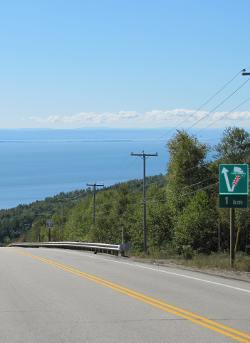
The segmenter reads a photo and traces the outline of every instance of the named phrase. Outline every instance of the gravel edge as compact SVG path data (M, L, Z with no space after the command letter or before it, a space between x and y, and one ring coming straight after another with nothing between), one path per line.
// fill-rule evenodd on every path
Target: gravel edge
M217 276L228 279L247 282L250 283L250 272L237 271L233 270L223 270L215 268L203 268L184 266L186 265L176 263L172 261L164 260L156 260L152 259L142 258L132 256L128 258L133 261L143 263L160 266L164 267L175 268L185 270L192 271L213 276Z

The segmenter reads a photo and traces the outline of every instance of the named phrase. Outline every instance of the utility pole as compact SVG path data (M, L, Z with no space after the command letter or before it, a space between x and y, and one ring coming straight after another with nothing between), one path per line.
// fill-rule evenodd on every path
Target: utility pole
M243 69L241 75L244 76L250 76L250 72L247 72L246 69ZM231 217L230 219L230 230L231 228ZM246 241L246 246L247 244L247 239ZM231 249L231 245L230 243L230 247ZM231 258L230 259L231 261Z
M152 154L145 153L143 150L142 153L131 153L131 156L142 157L143 159L143 226L144 244L144 253L146 254L148 253L147 240L147 215L146 196L146 158L149 157L154 157L158 156L158 153Z
M96 193L97 187L104 187L104 185L103 184L99 184L96 183L92 184L87 184L87 186L92 187L93 187L93 223L95 226L96 220Z
M51 220L47 220L46 223L46 225L48 229L48 241L51 242L51 230L53 227L53 221Z

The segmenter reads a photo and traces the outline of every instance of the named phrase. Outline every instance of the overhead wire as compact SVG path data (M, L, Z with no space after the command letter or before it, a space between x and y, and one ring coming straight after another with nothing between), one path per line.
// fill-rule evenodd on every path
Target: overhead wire
M181 198L198 192L199 191L203 190L208 189L218 184L218 182L215 183L204 187L203 187L191 192L187 192L183 194L179 194L178 193L177 198ZM101 209L101 207L97 207L96 217L100 217L104 215L108 215L112 213L113 209L112 207L110 210L102 211L103 210L98 211L98 208ZM166 203L167 201L167 199L151 199L153 200L147 199L147 202L150 203ZM136 205L141 207L143 205L143 201L141 200L139 201L137 201L129 202L128 205Z
M231 84L244 69L239 72L238 72L228 81L211 96L198 107L198 108L188 117L193 116L197 113L205 106L209 103L218 95L230 84ZM194 122L189 128L189 129L194 127L197 124L206 118L217 109L221 106L235 94L249 81L249 78L241 84L238 88L231 93L217 105L203 117ZM193 192L189 192L184 194L178 195L180 196L184 196L188 194L192 194L200 190L208 188L218 184L218 182L216 182L216 183L196 190ZM58 202L65 202L73 200L77 200L84 197L80 194L79 197L69 198L66 200L61 201L59 200ZM250 98L248 98L229 112L227 114L231 113L248 101L249 101ZM206 179L194 184L184 187L184 189L189 188L204 182L209 179ZM207 167L203 165L204 166L197 166L187 169L186 171L198 168ZM186 122L187 118L186 118L179 123L178 122L178 126L184 124L182 123ZM129 162L130 167L135 160L134 159ZM169 133L177 128L176 126L175 128L171 128L168 133ZM213 124L211 123L206 127L208 127ZM163 200L156 200L161 202ZM135 203L139 204L138 201ZM165 132L164 137L166 134Z
M225 113L225 115L228 115L232 113L246 103L250 100L250 97L246 99L238 105L233 108L233 109L228 112ZM219 118L221 117L217 118L213 121L211 122L206 126L200 129L200 131L202 131L207 128L212 126L213 124L222 119L224 118Z
M191 195L200 191L203 190L211 188L218 184L219 183L218 181L214 183L197 189L190 192L187 192L176 195L177 198L181 198L185 196ZM147 198L147 202L152 203L163 203L167 202L167 199L157 199L153 198L151 201L150 198ZM137 201L129 202L128 205L143 205L143 201L141 200ZM113 211L112 210L108 210L106 211L98 211L96 216L105 214L109 214ZM197 185L197 183L190 185L191 186Z
M230 84L246 69L244 68L239 71L231 78L228 81L206 100L195 110L188 116L186 117L178 123L177 124L175 127L171 128L163 135L158 139L160 139L171 133L171 132L176 130L181 125L185 123L191 117L192 117L200 111L205 106L208 104L218 95Z
M182 188L183 190L189 188L193 187L206 181L211 180L211 176L210 178L207 178L200 181L196 183L189 185L186 186ZM212 176L212 178L215 178L215 176Z
M205 115L197 120L190 126L187 128L190 129L194 127L194 126L206 118L211 114L217 110L220 107L235 94L249 82L250 78L247 78L238 88L231 93L225 98L217 105Z
M177 198L181 198L185 196L191 195L202 190L208 189L218 184L219 183L217 180L217 182L203 187L193 191L192 192L188 192L179 194L175 194L175 195ZM160 200L155 201L153 200L149 202L167 202L167 198L166 200L164 199L165 200Z
M194 116L197 113L205 106L209 103L218 95L230 84L236 79L241 72L245 70L246 69L243 69L238 72L213 94L198 107L190 116ZM194 127L197 123L204 119L223 104L231 97L241 89L249 80L248 78L244 83L240 85L237 89L224 99L216 106L203 117L198 119L195 123L192 124L190 128ZM127 167L132 165L136 161L133 159L134 160L131 159L127 165ZM187 118L184 119L184 120L179 123L178 122L178 126L185 122L186 122ZM168 133L169 133L175 129L177 128L171 128ZM197 168L200 166L195 166L195 167L189 169L191 170L195 168ZM162 136L162 137L166 135L166 133Z
M203 187L191 192L186 192L188 193L181 194L181 196L184 196L196 193L197 192L205 189L209 189L209 188L214 186L218 184L220 182L218 181L210 185Z

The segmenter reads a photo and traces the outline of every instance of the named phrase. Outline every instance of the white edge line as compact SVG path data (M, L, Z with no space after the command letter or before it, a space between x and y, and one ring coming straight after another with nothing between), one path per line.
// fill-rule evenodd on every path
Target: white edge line
M202 282L214 285L228 288L243 292L250 293L250 290L238 287L237 287L222 283L208 280L195 277L184 274L181 274L164 270L162 269L158 269L146 266L136 263L132 263L121 261L117 261L110 259L102 257L91 256L87 253L85 251L85 256L88 256L89 258L103 260L114 263L123 264L144 269L162 273L166 274L180 277L193 280ZM67 253L72 253L71 251L67 251ZM62 251L61 248L60 251ZM76 254L79 255L81 254Z
M160 269L157 269L140 265L136 263L134 264L126 262L116 261L110 261L116 263L121 263L126 264L131 266L135 266L141 268L154 271L159 272L170 275L181 277L188 279L190 279L206 283L229 288L236 290L245 292L250 293L250 290L249 290L242 288L229 285L222 283L217 282L199 278L191 276L185 274L181 274Z

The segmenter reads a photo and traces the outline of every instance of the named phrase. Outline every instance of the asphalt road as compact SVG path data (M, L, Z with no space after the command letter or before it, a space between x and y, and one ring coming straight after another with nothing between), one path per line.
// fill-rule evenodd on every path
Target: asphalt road
M168 342L179 343L234 342L250 342L250 283L217 277L195 272L132 262L126 259L78 251L43 249L0 248L0 343L52 343L87 342L110 343L114 342L149 343Z

